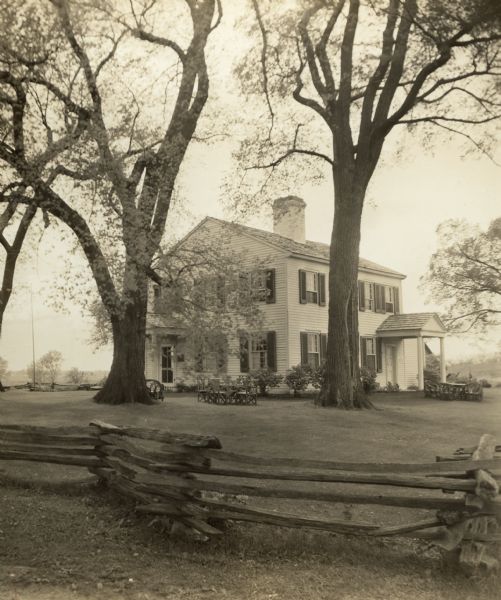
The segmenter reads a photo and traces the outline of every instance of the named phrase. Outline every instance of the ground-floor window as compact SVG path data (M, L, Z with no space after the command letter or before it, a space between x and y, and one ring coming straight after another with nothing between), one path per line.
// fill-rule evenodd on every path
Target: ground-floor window
M300 335L301 357L301 364L311 366L312 368L316 368L326 359L326 348L327 338L326 334L315 332L301 332Z
M374 337L360 337L360 362L362 367L365 367L375 372L382 372L382 356L381 339Z
M226 373L227 363L228 348L226 336L215 334L212 336L208 336L204 339L196 341L194 353L194 368L195 372L218 373Z
M272 331L262 333L256 333L240 332L240 371L244 373L255 370L268 368L276 372L276 333Z

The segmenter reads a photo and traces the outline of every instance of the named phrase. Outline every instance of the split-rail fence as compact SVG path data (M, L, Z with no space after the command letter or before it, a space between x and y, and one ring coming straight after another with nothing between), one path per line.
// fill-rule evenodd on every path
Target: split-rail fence
M501 498L499 491L501 476L501 447L486 433L475 447L459 449L449 457L437 457L435 462L402 464L392 463L353 463L253 456L223 451L219 438L108 424L94 420L89 426L52 428L23 425L0 425L0 460L36 461L85 467L119 493L133 499L137 512L153 514L196 531L208 537L222 534L220 524L226 521L242 521L289 527L310 528L340 534L375 537L396 536L424 539L452 553L467 572L491 571L498 566L496 557L501 541ZM409 510L409 518L390 525L373 522L357 522L348 513L340 518L321 518L282 511L283 502L288 506L311 507L313 502L316 506L376 505ZM420 509L420 518L416 520L415 509Z

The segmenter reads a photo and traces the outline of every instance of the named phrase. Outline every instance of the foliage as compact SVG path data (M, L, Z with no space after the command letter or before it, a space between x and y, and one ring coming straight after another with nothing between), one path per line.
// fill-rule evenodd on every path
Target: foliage
M483 388L491 388L492 386L492 385L487 379L483 378L479 380L479 382Z
M10 205L17 204L38 209L63 237L71 231L88 263L93 280L112 327L114 346L113 363L106 385L95 399L113 403L150 401L144 378L144 338L148 279L161 280L152 266L161 244L179 173L208 97L209 79L205 51L209 36L221 21L221 4L216 0L182 0L174 5L167 0L131 0L124 12L120 3L77 0L43 0L37 1L5 0L0 17L2 40L0 51L0 159L2 176L0 202ZM92 302L95 291L82 276L75 282L75 294Z
M261 396L266 396L269 388L274 388L279 386L284 379L283 376L273 371L269 368L264 368L251 371L248 374L251 384L257 387Z
M180 393L189 393L196 392L198 388L199 387L195 384L188 384L181 380L176 383L176 391Z
M311 381L312 373L312 368L308 365L303 365L299 364L292 367L285 374L284 381L293 392L294 397L298 397L302 391L306 390Z
M246 57L240 71L244 89L254 99L258 91L271 118L253 128L254 137L242 146L241 158L247 168L255 166L255 181L240 186L254 202L256 188L270 197L270 180L283 188L284 167L301 157L323 165L322 177L332 177L334 213L330 267L331 284L326 379L320 395L323 405L337 405L340 397L343 407L354 408L359 397L358 342L357 320L352 318L350 295L356 284L363 207L368 186L381 158L387 137L398 127L424 127L424 133L457 133L481 151L488 152L488 136L473 138L473 128L499 118L501 104L498 95L496 76L499 70L497 45L500 39L501 5L493 0L471 0L460 5L449 0L426 2L411 0L363 3L358 0L277 2L273 0L252 0L255 16L254 34L262 39ZM298 170L302 177L307 167Z
M51 384L55 383L60 370L63 357L59 351L52 350L43 355L39 360L38 363L42 371L47 375L48 379Z
M461 220L450 220L441 224L437 231L439 249L431 257L428 274L422 279L422 286L428 289L432 300L442 305L445 311L444 320L449 329L456 332L461 332L473 330L484 331L501 323L501 219L493 220L487 230L483 231L478 227Z
M376 381L377 375L375 371L366 367L362 367L360 370L360 375L363 389L366 394L369 394L377 390L377 383Z
M321 389L324 383L326 375L326 362L324 361L316 368L312 369L310 382L312 386L316 389Z
M425 383L440 383L440 359L436 355L432 354L427 354L425 358L424 379Z
M76 367L72 367L67 373L66 377L69 382L76 384L82 383L84 379L86 375L85 371L81 371Z
M8 372L8 364L7 360L0 356L0 381Z

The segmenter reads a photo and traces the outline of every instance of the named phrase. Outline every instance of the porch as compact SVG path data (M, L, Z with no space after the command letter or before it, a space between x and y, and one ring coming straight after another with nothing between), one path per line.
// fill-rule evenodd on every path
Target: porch
M415 339L417 360L416 362L417 374L417 385L419 390L424 390L425 348L425 340L431 338L438 338L440 342L440 379L442 383L446 382L445 345L445 338L447 331L444 325L436 313L411 313L407 314L398 314L389 316L376 330L376 336L386 344L391 345L392 341L397 342L408 339Z

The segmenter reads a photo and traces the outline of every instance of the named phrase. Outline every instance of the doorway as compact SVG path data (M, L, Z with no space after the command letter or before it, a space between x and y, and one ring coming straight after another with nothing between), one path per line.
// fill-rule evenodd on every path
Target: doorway
M160 379L163 384L172 384L174 381L174 363L173 359L174 347L171 345L161 346L160 369Z
M394 345L385 344L385 367L386 377L387 383L390 382L394 384L398 383L397 366L397 347Z

